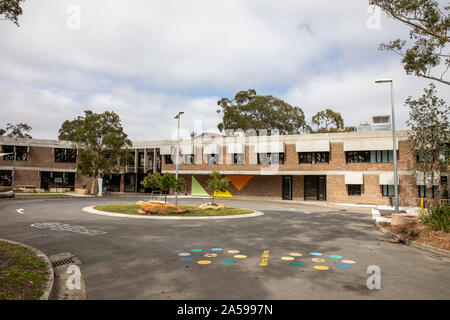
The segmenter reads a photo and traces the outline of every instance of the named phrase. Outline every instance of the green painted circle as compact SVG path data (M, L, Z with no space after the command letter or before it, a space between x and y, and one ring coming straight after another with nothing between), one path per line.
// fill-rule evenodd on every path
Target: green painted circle
M290 264L293 266L305 266L305 264L300 262L291 262Z
M342 256L338 255L329 255L330 258L338 259L342 259Z
M223 260L224 263L233 264L231 263L236 263L236 260L232 259L227 259Z
M195 252L201 252L204 250L202 249L193 249L190 251Z

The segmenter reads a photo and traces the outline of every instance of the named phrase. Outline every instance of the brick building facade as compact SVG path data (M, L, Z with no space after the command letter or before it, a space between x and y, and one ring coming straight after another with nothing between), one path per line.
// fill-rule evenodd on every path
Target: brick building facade
M231 182L228 191L217 196L295 200L324 200L336 203L387 204L393 200L393 150L392 135L389 130L368 132L333 133L273 136L224 137L212 135L179 142L179 175L186 180L186 189L181 193L191 195L207 195L206 185L209 173L216 170L229 178ZM8 153L15 147L20 153L14 177L14 187L27 185L45 189L52 187L90 188L91 179L80 175L76 169L76 150L72 150L70 142L32 139L16 139L0 137L1 153ZM134 161L124 164L118 163L119 173L104 178L105 190L113 192L148 192L141 183L147 174L157 172L175 173L177 142L167 141L133 142ZM417 160L407 131L397 131L397 151L400 205L417 205L417 200L424 190L414 171ZM6 188L10 182L13 168L13 158L9 155L0 158L0 185ZM436 183L445 199L448 176L442 176Z

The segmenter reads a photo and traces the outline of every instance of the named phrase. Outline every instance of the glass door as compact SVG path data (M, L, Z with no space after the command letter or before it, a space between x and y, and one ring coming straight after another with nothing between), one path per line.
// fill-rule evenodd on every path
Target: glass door
M292 176L282 176L282 199L285 200L292 200Z

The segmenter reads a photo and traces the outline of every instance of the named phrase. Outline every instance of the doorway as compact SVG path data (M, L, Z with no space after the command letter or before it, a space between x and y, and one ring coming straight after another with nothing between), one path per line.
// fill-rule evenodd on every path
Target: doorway
M292 200L292 176L282 176L282 199L285 200Z
M326 176L304 176L304 199L307 200L320 200L325 201L326 199Z

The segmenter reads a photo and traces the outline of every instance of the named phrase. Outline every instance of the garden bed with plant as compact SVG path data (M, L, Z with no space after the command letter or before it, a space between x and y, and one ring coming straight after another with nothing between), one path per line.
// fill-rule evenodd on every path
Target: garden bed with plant
M19 245L6 242L0 240L0 300L38 300L44 293L44 289L47 283L48 277L45 261L38 257L29 249Z
M433 247L450 251L450 205L441 205L431 209L431 213L424 214L420 215L418 220L414 222L398 226L393 226L388 222L380 222L379 225L388 231L399 236L404 239L413 241Z
M114 213L136 215L161 216L221 216L236 215L249 214L255 212L247 209L234 208L206 209L199 208L199 206L191 205L181 205L177 207L183 212L146 212L141 209L141 204L114 204L112 205L99 205L94 207L94 209L107 212ZM175 207L174 205L170 205L170 207ZM162 207L165 204L161 204Z

